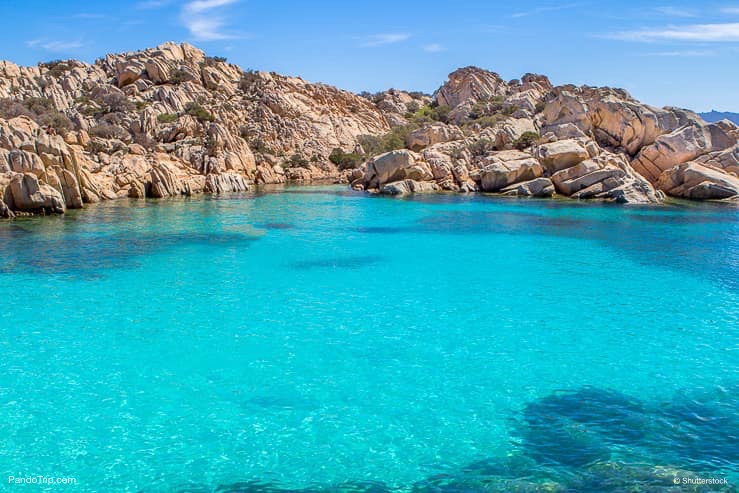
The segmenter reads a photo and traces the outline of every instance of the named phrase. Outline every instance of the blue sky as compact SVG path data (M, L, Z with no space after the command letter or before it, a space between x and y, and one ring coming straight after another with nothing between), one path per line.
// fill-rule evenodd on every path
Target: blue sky
M627 89L636 97L655 106L674 105L702 111L712 109L739 111L739 2L638 1L605 2L456 0L395 1L381 0L314 1L256 0L110 0L103 2L72 0L2 0L0 7L0 58L27 65L56 58L78 58L90 61L105 54L146 48L168 40L192 42L212 55L224 56L245 68L274 71L332 84L355 91L376 91L392 87L431 92L444 82L447 74L459 66L476 65L492 70L509 80L527 72L546 73L556 84L567 83L616 86Z

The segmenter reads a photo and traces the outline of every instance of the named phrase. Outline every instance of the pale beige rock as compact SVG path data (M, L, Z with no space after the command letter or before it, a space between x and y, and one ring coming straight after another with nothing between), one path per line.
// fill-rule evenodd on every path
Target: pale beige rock
M186 194L186 190L182 178L173 166L166 164L157 164L151 170L151 176L150 195L154 198L161 198Z
M736 144L736 139L731 137L720 125L703 125L695 123L680 128L668 134L660 136L653 144L643 148L637 157L632 163L634 169L653 183L657 181L663 172L679 164L687 162L708 153L725 149Z
M11 219L15 218L15 215L11 209L7 206L3 200L0 200L0 219Z
M404 179L406 180L397 181L383 185L379 192L388 195L402 195L416 193L431 193L439 190L439 187L435 183L418 181L411 179Z
M406 146L413 151L420 151L427 147L437 144L452 141L464 139L462 132L458 127L440 123L436 123L425 126L410 133L406 139Z
M671 196L697 200L718 199L726 199L739 194L739 180L737 176L728 174L718 169L693 162L688 162L676 166L662 172L657 182L656 186Z
M591 157L589 152L580 140L569 139L540 145L535 149L535 156L551 174L575 165Z
M62 214L65 210L64 199L58 191L48 185L40 183L36 175L29 173L14 175L9 184L10 194L12 198L12 204L8 204L13 210L27 212L55 213Z
M624 203L653 203L658 201L658 197L653 187L641 176L634 171L622 155L605 152L552 174L551 179L558 193L575 198L592 198L608 200Z
M470 99L475 100L487 99L494 96L505 95L507 91L507 84L501 79L499 75L476 67L467 67L457 70L450 74L447 82L435 93L435 98L438 104L455 108L463 102Z
M70 171L60 167L54 167L51 171L56 174L59 186L55 187L61 194L65 202L66 208L71 209L75 209L82 208L83 202L80 188L77 179Z
M485 164L480 173L480 185L482 190L486 192L497 192L506 187L515 183L532 180L542 176L544 172L543 166L529 154L517 151L502 151L494 154L488 157Z
M507 149L511 149L512 144L526 132L539 133L533 120L526 118L509 118L493 127L482 131L481 135L495 143L495 147L500 150Z
M547 178L542 177L531 180L514 184L502 189L500 193L506 195L528 197L550 197L555 193L555 188L551 180Z
M45 166L38 154L33 153L26 151L15 149L8 152L8 162L11 171L19 173L32 173L41 178L45 177L46 171Z
M411 151L405 150L398 150L389 152L376 157L369 161L365 178L366 188L378 188L387 183L408 179L419 181L426 181L432 179L432 174L427 163L421 160L419 155Z
M248 191L249 187L242 175L235 173L224 173L222 174L210 174L205 177L205 191L209 193L221 194L222 193Z

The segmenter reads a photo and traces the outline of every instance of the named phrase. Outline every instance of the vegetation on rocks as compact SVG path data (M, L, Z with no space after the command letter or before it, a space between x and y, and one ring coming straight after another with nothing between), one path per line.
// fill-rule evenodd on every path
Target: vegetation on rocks
M535 132L528 131L525 132L519 137L512 142L512 146L516 149L523 150L537 143L538 139L540 138L539 134Z
M43 127L51 129L57 133L63 133L73 129L72 121L64 114L56 110L53 103L50 99L41 97L30 97L20 101L7 98L0 100L0 118L7 119L14 118L20 116L27 116Z
M166 124L172 123L178 120L178 115L174 113L163 113L158 115L157 116L157 120L159 123Z
M196 102L190 102L185 105L185 114L192 116L201 122L209 122L215 120L212 114L200 104Z
M364 156L356 153L347 153L339 148L335 148L329 156L329 160L341 170L352 169L358 168L362 163L364 159Z

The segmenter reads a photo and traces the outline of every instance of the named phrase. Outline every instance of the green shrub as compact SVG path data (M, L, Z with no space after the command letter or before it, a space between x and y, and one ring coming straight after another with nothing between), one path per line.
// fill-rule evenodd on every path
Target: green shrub
M136 101L135 103L135 107L137 111L141 111L150 105L151 104L147 101Z
M108 148L107 144L105 142L98 139L91 139L87 149L92 153L95 154L102 152L107 152Z
M185 114L192 116L201 122L209 122L215 120L212 114L198 103L194 102L190 102L185 105Z
M119 126L108 123L99 123L89 129L88 133L92 136L107 139L115 139L124 140L130 136L127 131Z
M173 84L180 84L185 82L191 79L191 74L183 69L176 69L169 74L168 81Z
M48 69L48 75L52 77L58 78L74 68L74 67L69 61L55 60L50 61L39 64L42 67Z
M74 126L71 120L61 112L55 111L53 112L47 113L39 117L38 123L43 126L54 130L58 134L63 134L72 130Z
M416 101L412 101L407 104L406 105L407 112L411 114L412 115L420 110L421 108L420 104Z
M226 63L227 61L226 57L214 56L207 56L201 63L202 66L206 66L211 67L216 65L220 63Z
M1 100L0 101L0 118L7 119L14 118L20 116L27 116L33 119L37 116L22 103L16 100L6 98Z
M21 102L16 100L8 99L0 100L0 117L7 119L22 116L27 116L33 120L41 126L54 129L58 133L64 133L74 128L72 121L64 114L58 111L55 107L52 101L46 98L34 97L30 97Z
M125 94L117 92L106 94L100 98L99 103L104 109L105 113L124 112L135 110L135 104L129 100Z
M295 153L290 157L288 161L285 162L284 166L287 168L292 168L296 167L305 168L310 168L310 162L299 154Z
M37 114L41 114L52 111L55 111L54 103L50 99L41 97L29 97L24 100L23 103L29 110Z
M168 113L164 113L162 114L158 114L157 116L157 120L158 122L163 124L167 124L175 122L178 118L177 114Z
M363 156L355 153L345 153L341 148L334 148L329 156L329 160L341 170L358 168L363 161Z
M515 140L512 144L513 147L519 150L525 149L537 143L537 142L540 137L538 133L529 131L523 133L520 137Z
M256 138L249 141L249 147L253 152L261 154L273 154L272 150L262 139Z
M391 151L405 148L405 143L409 134L420 127L419 123L411 122L411 123L394 127L387 133L381 136L365 135L358 136L357 140L364 150L367 156L373 156Z
M481 138L476 141L469 146L469 150L474 157L481 157L486 155L496 150L495 144L492 140L485 138Z
M248 70L243 71L239 84L240 89L245 92L250 92L259 83L260 79L257 71L250 69L246 69Z
M408 117L411 122L420 125L425 123L438 122L448 123L448 116L451 110L450 106L444 105L438 105L434 103L420 108L414 113Z
M543 112L546 107L546 102L544 101L540 101L536 103L535 108L536 113L540 113Z

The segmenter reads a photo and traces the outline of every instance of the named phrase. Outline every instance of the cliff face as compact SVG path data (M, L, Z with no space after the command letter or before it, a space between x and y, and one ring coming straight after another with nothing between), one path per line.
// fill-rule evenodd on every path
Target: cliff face
M515 195L562 195L632 202L656 202L665 193L693 199L734 197L739 191L736 124L726 121L708 124L691 112L670 108L658 109L639 103L622 90L571 86L553 87L546 77L529 74L516 81L504 82L497 74L472 67L456 70L433 97L395 90L364 97L323 84L313 84L295 77L243 70L187 44L168 43L139 52L109 55L91 64L74 61L49 62L32 68L0 61L0 214L8 218L15 212L59 212L93 202L124 197L137 198L247 190L252 184L325 179L351 181L354 187L393 194L436 190L500 192Z
M34 67L23 67L0 61L0 196L11 211L52 212L106 199L246 190L250 184L340 178L339 170L327 159L334 147L352 151L359 135L384 134L390 127L382 113L368 99L322 84L311 84L301 79L266 73L246 72L222 59L210 57L191 45L169 43L140 52L105 56L91 65L75 61L65 61Z

